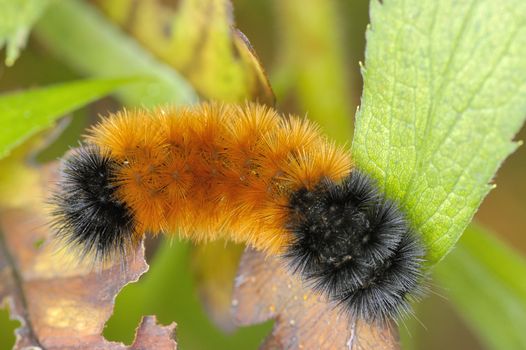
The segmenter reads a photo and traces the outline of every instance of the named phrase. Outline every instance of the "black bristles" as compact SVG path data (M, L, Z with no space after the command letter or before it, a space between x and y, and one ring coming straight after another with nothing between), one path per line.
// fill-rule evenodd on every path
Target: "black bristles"
M53 213L55 226L58 238L63 240L68 244L79 247L84 255L89 254L95 254L97 260L105 260L116 254L124 254L131 243L135 227L133 214L127 206L116 198L117 187L112 182L112 173L116 166L115 161L93 146L85 146L77 149L63 162L59 182L59 189L53 199L54 209Z
M288 228L293 234L294 238L286 254L294 271L301 273L318 290L337 302L346 306L352 315L370 322L386 322L392 318L396 318L408 311L411 299L419 294L419 286L422 281L423 247L411 230L402 213L393 202L384 198L377 190L373 181L363 173L355 170L340 185L327 180L322 181L314 190L301 189L291 195Z

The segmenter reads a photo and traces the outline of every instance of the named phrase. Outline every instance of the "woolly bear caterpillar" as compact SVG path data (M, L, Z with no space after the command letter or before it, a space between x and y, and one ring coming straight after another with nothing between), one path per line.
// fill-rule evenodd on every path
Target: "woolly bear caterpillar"
M237 105L205 103L195 106L170 110L124 111L107 117L89 131L84 144L63 162L62 175L55 197L54 221L58 237L101 259L108 259L134 248L146 234L178 232L182 236L199 242L221 238L245 243L268 254L281 255L293 269L329 298L346 306L352 315L374 322L382 322L408 311L408 303L419 291L419 283L422 278L423 247L395 203L385 198L368 176L353 167L348 152L328 141L312 122L294 117L284 118L272 109L255 104Z

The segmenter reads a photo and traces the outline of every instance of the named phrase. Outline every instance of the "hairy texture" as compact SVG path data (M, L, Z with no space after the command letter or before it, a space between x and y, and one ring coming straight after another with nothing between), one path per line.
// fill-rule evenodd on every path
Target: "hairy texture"
M347 306L351 314L369 321L386 321L408 310L408 303L412 297L418 294L418 285L422 278L421 267L424 254L422 246L411 231L402 214L393 203L378 193L372 181L364 174L355 170L339 184L325 178L314 190L303 188L292 194L290 202L290 215L287 227L294 233L294 237L286 253L292 268L313 283L314 287L327 295L334 300Z
M78 149L63 162L59 184L59 190L52 199L54 210L53 214L54 218L53 225L56 229L58 238L64 240L66 244L80 247L83 254L95 254L97 258L102 259L108 258L115 253L123 254L131 246L135 228L135 221L132 213L125 203L116 197L117 187L114 182L112 173L116 164L108 155L101 153L96 146L86 146Z
M118 185L116 196L130 207L136 219L138 237L147 232L180 232L183 236L199 241L224 238L247 243L258 249L273 253L281 253L291 237L285 226L289 197L292 192L303 187L312 188L324 178L338 181L350 171L350 161L347 153L328 142L315 125L307 120L294 117L285 118L269 108L254 104L242 105L202 104L188 108L126 111L107 117L91 131L87 141L97 146L117 163L114 182Z
M186 108L125 111L107 117L90 131L85 145L66 159L56 201L55 217L59 237L103 258L128 251L146 234L179 232L182 236L198 241L222 238L245 243L261 251L286 257L290 266L330 299L347 306L352 315L370 321L384 321L408 310L408 302L417 291L421 277L423 250L397 206L379 193L369 177L352 168L347 152L329 143L313 123L294 117L286 118L263 106L252 104L241 105L204 104Z

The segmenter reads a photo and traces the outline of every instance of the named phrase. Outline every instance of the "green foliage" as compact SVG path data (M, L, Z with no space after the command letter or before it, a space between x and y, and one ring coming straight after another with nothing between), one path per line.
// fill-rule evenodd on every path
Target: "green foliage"
M309 118L319 123L330 137L342 143L348 142L352 136L352 115L356 107L351 95L350 86L350 79L356 77L359 73L352 75L347 66L348 56L342 41L342 27L335 19L339 7L337 3L332 1L325 1L319 2L313 1L291 0L285 1L275 0L280 9L278 16L281 26L282 46L279 69L273 74L274 87L281 98L288 90L296 89L298 99L303 110L307 112Z
M526 4L523 0L490 0L460 1L410 0L406 1L386 0L382 4L374 0L370 8L371 26L367 33L366 66L363 72L365 82L361 108L356 118L356 126L353 144L353 156L357 165L372 174L390 197L399 201L415 228L424 237L430 265L436 263L453 247L491 187L488 183L502 162L518 145L510 141L522 126L526 113Z
M526 349L526 333L524 329L526 322L526 260L482 228L473 225L468 228L455 249L442 263L436 266L435 275L445 288L447 294L460 313L479 335L481 339L485 339L492 349Z
M361 109L357 115L352 155L357 165L371 173L392 198L399 200L418 232L422 234L427 245L430 264L438 262L452 249L490 188L489 183L502 162L518 145L510 142L526 117L526 3L522 0L405 0L372 0L371 13L372 24L367 33L366 67L363 71L365 83ZM56 1L37 25L37 36L53 54L83 74L94 77L114 78L67 83L41 89L0 96L0 158L7 156L16 147L40 131L52 126L57 118L121 87L118 95L123 105L153 105L161 103L193 103L198 99L194 90L173 68L155 58L86 3L76 0ZM522 328L526 322L526 261L482 229L471 226L456 248L436 269L436 275L458 311L488 345L495 349L526 348L526 339ZM278 8L285 44L281 53L286 65L275 70L279 91L296 89L298 102L334 137L346 142L351 102L346 101L345 63L347 58L337 24L340 15L333 5L307 6L298 11L289 4ZM151 270L138 284L128 286L118 298L115 313L105 333L112 339L129 339L141 314L156 313L164 324L176 319L179 324L177 334L183 347L193 349L254 348L269 330L269 325L241 330L232 335L224 335L209 322L194 293L194 282L188 270L188 247L186 243L164 244L151 264ZM7 63L12 65L31 25L48 1L0 0L0 46L7 40ZM121 76L148 76L148 79L121 79ZM3 177L1 186L12 188ZM319 37L312 42L310 30ZM355 40L361 32L344 40Z
M98 80L89 80L59 84L49 87L19 92L0 96L0 114L3 126L0 130L0 159L8 155L12 149L39 131L51 126L55 120L67 113L107 94L119 87L129 83L137 79L102 79Z
M55 54L82 73L97 77L148 76L153 79L126 88L119 93L120 98L128 106L152 106L169 103L173 104L192 103L197 101L197 97L191 86L174 70L155 59L152 55L145 51L132 39L128 37L107 21L94 9L90 5L78 0L70 0L55 2L36 25L36 34Z
M0 50L5 44L7 48L5 63L9 66L13 65L20 53L20 49L25 45L31 27L35 21L41 14L48 4L49 0L0 0Z

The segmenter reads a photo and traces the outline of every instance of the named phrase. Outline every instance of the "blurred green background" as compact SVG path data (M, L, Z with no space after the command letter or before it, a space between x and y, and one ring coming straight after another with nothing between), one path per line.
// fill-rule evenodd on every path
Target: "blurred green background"
M0 92L7 92L72 80L87 76L135 75L146 74L162 80L165 85L148 87L146 92L128 90L113 97L105 98L75 112L64 133L37 158L42 162L57 159L70 147L74 147L85 128L96 120L98 115L119 109L123 105L150 105L167 101L186 103L193 102L198 98L218 98L234 100L262 99L263 94L244 87L256 78L247 79L230 54L222 54L224 48L232 45L228 39L223 46L206 48L194 54L206 58L200 64L212 68L195 73L185 62L170 62L166 57L177 54L176 49L185 46L184 36L193 33L189 28L172 26L170 30L182 30L180 42L171 39L173 47L160 34L141 24L158 15L159 22L171 23L170 10L161 15L153 10L146 19L129 22L127 1L94 1L90 3L72 0L69 5L53 3L36 24L25 49L12 67L0 65ZM368 0L313 1L287 0L233 0L233 8L236 25L250 40L268 74L280 111L304 115L320 122L328 134L340 142L349 144L352 136L352 119L360 99L362 82L359 67L365 49L365 31L368 21ZM126 287L117 299L115 313L104 332L108 339L130 343L141 314L157 314L161 323L178 322L177 336L181 349L255 349L272 328L271 323L226 333L210 320L197 291L204 283L198 272L211 266L196 266L191 261L197 249L184 242L150 241L147 246L151 270L136 284ZM416 306L416 317L402 323L400 328L407 348L420 349L484 349L490 347L478 328L470 323L449 300L449 289L456 287L439 283L448 275L439 269L440 279L432 282L432 293ZM526 181L526 150L522 147L506 161L495 180L499 188L490 193L476 216L476 221L520 252L526 254ZM9 320L7 308L0 310L0 349L10 349L14 341L13 330L17 323ZM166 6L176 14L182 1L144 1L157 6ZM204 82L219 71L229 73L216 81L221 88L208 87ZM178 71L192 87L187 91L178 84ZM231 273L235 264L228 261L223 265ZM140 50L145 56L130 54L127 50ZM177 18L181 23L193 18L189 16ZM225 26L213 24L212 29L224 30ZM517 138L524 139L526 135L524 128ZM232 248L233 256L238 256L239 248ZM174 95L162 94L174 88ZM143 44L136 47L134 36ZM1 54L4 62L5 48Z

